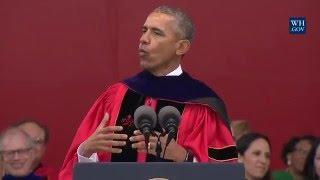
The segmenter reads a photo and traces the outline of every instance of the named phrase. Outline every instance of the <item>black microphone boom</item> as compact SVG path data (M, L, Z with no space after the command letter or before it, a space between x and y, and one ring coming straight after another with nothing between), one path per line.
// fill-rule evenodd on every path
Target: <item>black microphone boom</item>
M180 112L175 107L171 106L164 106L159 112L158 117L159 123L162 128L164 128L168 135L166 146L170 143L173 138L176 138L179 124L180 122Z
M141 106L135 110L134 115L134 123L136 128L139 129L144 136L145 137L146 149L147 147L149 142L149 138L152 133L152 132L156 125L157 117L155 112L151 107L144 105Z

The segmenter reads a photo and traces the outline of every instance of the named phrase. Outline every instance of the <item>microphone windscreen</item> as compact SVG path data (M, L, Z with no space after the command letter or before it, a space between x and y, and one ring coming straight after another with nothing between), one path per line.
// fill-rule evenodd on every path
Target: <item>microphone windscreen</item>
M156 126L156 122L157 118L155 111L150 107L145 105L143 105L141 106L135 110L134 115L134 121L135 127L139 129L140 128L139 125L142 120L148 120L150 124L151 124L153 128Z
M180 113L177 108L176 108L172 106L166 106L162 108L161 109L158 114L158 118L160 126L163 128L165 128L165 121L169 119L171 119L175 120L175 122L179 123L180 119Z

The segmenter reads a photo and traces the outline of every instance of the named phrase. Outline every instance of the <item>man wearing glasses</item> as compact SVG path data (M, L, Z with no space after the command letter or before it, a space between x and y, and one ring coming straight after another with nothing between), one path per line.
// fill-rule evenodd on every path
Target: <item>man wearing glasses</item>
M42 179L41 177L34 174L33 171L33 164L35 157L34 143L32 139L24 132L18 128L12 127L3 132L0 136L0 146L1 158L3 161L3 165L5 173L4 180L15 179L22 178L28 180L38 179Z
M33 163L34 171L36 174L47 177L51 179L57 179L57 172L55 169L44 164L43 163L42 161L45 154L47 145L49 140L49 132L48 128L44 125L33 119L27 118L26 120L26 118L14 125L17 127L24 131L27 135L28 134L33 141L35 145L34 147L35 151L35 159Z

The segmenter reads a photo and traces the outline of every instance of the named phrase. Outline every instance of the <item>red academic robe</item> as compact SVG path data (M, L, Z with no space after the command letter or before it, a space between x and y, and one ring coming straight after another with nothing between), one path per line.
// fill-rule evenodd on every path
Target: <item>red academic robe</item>
M226 124L216 112L210 106L203 104L186 102L183 112L181 116L181 120L178 131L177 139L177 143L193 152L195 158L200 162L213 162L234 161L236 158L235 144L229 129ZM122 83L117 83L106 90L97 100L87 114L77 131L73 141L65 159L61 170L59 174L59 179L64 180L71 180L75 164L78 163L77 152L77 147L92 134L100 123L105 113L108 112L111 116L106 126L114 126L116 123L120 108L124 97L129 88L128 86ZM111 153L98 153L99 161L108 162L111 160ZM158 99L149 97L144 103L152 107ZM138 153L137 161L144 162L146 156L142 153Z

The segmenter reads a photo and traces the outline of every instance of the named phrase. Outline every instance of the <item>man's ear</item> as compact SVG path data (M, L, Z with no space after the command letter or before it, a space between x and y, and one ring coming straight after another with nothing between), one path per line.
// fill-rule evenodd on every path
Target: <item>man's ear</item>
M191 44L189 40L183 39L184 40L179 40L177 43L177 47L176 54L181 56L182 55L186 54L187 52L190 48Z
M243 163L243 156L238 153L238 161L239 163Z

